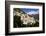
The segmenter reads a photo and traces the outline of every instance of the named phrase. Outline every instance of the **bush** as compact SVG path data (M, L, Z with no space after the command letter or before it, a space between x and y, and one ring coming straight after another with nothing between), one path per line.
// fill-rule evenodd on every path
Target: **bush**
M38 27L39 26L39 22L36 21L36 23L32 23L32 26L31 23L25 24L23 24L23 22L21 21L21 17L16 15L14 17L14 27Z
M32 27L38 27L39 26L39 22L36 21L35 25L33 22Z
M21 24L23 24L22 20L21 22L21 17L16 15L14 17L14 27L21 27Z

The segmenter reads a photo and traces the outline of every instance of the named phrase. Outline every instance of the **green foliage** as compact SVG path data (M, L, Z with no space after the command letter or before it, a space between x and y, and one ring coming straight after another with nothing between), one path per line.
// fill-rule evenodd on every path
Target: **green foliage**
M36 21L36 23L32 23L32 26L30 23L26 24L23 24L22 20L21 22L21 17L16 15L14 17L14 27L38 27L39 26L39 22Z
M21 27L22 22L23 23L20 18L22 17L18 16L15 15L14 18L14 27Z
M29 23L25 26L28 27L38 27L39 26L39 22L36 21L36 23L32 23L32 24Z
M33 22L32 27L38 27L39 26L39 22L36 21L35 25Z

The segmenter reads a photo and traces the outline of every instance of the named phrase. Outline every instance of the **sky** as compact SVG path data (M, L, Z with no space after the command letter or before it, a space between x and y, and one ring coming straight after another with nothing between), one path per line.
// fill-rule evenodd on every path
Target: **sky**
M39 9L35 9L29 8L21 8L21 10L22 10L26 13L30 15L33 14L39 14Z

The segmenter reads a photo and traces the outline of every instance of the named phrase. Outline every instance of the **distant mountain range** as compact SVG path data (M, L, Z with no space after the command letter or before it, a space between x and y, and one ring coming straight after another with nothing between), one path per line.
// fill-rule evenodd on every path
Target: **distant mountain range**
M35 16L33 13L32 15L28 15L33 17L38 20L39 20L39 14L35 14Z

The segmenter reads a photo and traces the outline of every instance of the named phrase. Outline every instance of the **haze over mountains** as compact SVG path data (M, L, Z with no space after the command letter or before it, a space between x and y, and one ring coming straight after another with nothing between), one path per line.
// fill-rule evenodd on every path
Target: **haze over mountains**
M38 20L39 20L39 15L38 11L36 12L32 11L34 12L28 12L27 14L33 17Z
M32 12L27 12L27 14L31 15L34 14L32 15L39 14L39 12L37 11L30 11Z
M28 8L28 10L26 9L24 10L23 10L26 14L33 17L38 20L39 20L39 10L33 9L29 10ZM28 11L29 11L29 12L28 13Z

